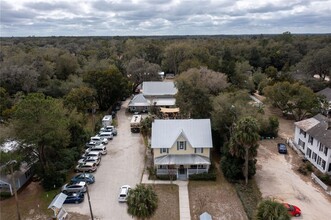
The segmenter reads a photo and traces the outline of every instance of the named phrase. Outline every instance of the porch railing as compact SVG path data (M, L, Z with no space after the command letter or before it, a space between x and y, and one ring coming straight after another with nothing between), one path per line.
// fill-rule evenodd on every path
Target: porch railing
M198 174L208 172L208 169L206 168L201 168L195 169L197 168L189 169L191 168L187 169L187 174L189 175L194 174Z
M177 173L177 169L162 169L158 168L156 172L157 175L167 175L171 174L172 175L176 175Z

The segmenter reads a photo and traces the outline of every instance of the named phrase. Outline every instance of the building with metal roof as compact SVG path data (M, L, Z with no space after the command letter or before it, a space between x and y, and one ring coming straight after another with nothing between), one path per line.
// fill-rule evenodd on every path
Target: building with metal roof
M157 175L176 175L177 178L182 179L187 179L192 174L208 172L210 165L210 151L213 146L212 140L210 119L175 119L173 120L155 120L152 124L152 129L151 148L153 149L154 161L154 165L157 171Z

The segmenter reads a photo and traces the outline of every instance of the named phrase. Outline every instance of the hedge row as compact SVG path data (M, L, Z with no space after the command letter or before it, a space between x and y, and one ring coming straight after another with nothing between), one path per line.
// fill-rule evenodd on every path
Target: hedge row
M173 181L177 180L177 176L175 175L157 175L157 179L162 180L170 180L172 179L170 178L171 176Z
M216 173L212 172L211 173L207 173L193 174L189 176L189 180L196 180L207 181L211 180L212 181L216 181Z

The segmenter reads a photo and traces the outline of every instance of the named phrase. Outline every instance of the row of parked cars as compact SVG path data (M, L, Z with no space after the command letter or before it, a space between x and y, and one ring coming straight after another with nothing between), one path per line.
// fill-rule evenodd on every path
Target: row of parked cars
M96 171L98 167L101 163L102 156L107 154L107 145L109 141L113 139L113 137L117 135L117 129L113 126L107 126L102 128L101 128L99 133L95 136L91 137L89 142L87 142L85 146L85 150L83 154L79 160L77 165L74 170L81 173L73 177L70 182L61 187L61 192L67 195L67 197L64 203L81 203L84 199L84 193L86 192L87 188L86 184L93 184L95 181L95 177L90 173Z

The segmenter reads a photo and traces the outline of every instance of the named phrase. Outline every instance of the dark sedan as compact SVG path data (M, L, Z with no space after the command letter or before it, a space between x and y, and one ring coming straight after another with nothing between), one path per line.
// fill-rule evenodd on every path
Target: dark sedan
M287 149L286 145L282 143L278 143L278 152L281 154L287 154Z
M72 193L67 193L67 197L65 201L63 202L67 204L68 203L73 203L77 204L83 202L84 200L84 193L80 192L74 193L76 192L70 192Z

